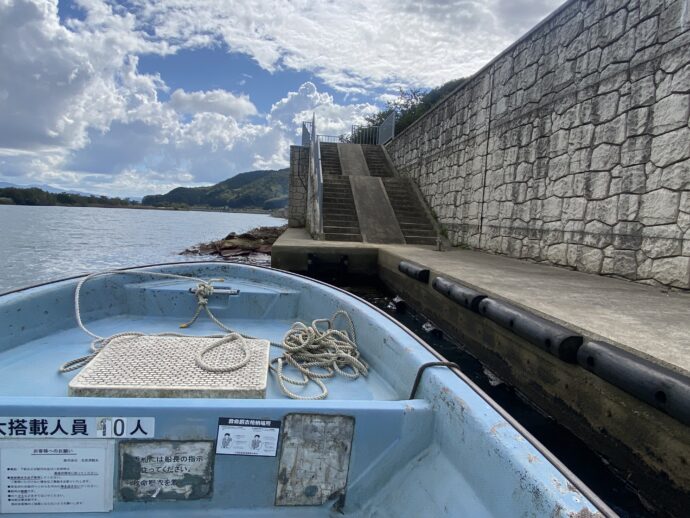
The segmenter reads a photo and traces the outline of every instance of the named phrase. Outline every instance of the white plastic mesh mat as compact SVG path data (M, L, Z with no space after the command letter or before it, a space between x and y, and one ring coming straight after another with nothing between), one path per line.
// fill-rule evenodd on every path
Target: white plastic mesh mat
M195 357L200 349L219 339L196 337L139 336L114 339L69 383L69 396L130 397L242 398L265 398L270 344L267 340L245 339L251 357L249 363L240 369L230 372L210 372L202 369L195 363ZM211 350L204 355L204 361L211 366L222 366L238 362L243 356L240 346L234 342L229 342Z

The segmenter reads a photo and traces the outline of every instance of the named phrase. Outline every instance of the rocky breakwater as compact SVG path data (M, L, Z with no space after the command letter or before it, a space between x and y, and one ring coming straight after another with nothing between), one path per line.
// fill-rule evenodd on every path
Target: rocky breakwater
M281 234L286 230L287 226L279 227L258 227L244 233L238 234L232 232L220 240L197 244L184 250L180 255L214 255L230 261L269 266L272 245Z

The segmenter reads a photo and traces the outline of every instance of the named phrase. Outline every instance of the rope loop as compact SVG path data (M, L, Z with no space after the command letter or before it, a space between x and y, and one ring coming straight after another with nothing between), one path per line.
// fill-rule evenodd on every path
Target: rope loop
M201 349L197 354L195 358L196 364L202 369L211 372L232 372L240 369L247 365L251 359L251 355L244 337L237 333L232 333L219 340L211 343ZM204 357L208 352L229 342L237 342L242 352L242 359L236 363L223 366L210 365L204 361Z

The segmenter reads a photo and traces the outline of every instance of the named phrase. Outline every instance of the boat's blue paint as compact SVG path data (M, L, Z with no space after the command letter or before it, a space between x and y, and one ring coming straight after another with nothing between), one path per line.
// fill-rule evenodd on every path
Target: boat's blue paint
M346 415L356 419L344 513L355 516L571 516L584 510L596 514L597 508L517 430L486 402L485 398L447 368L426 369L415 400L407 399L419 365L438 359L406 330L364 302L341 291L279 271L230 264L204 263L158 267L154 270L190 274L201 278L226 277L228 285L240 289L239 295L213 295L210 308L223 322L248 334L279 341L292 322L327 317L338 309L345 309L353 316L360 348L373 369L370 377L352 382L337 378L327 382L331 395L325 401L293 401L282 396L271 377L266 400L77 398L66 396L69 377L55 372L61 362L86 353L90 339L75 326L72 307L75 279L0 296L0 415L105 416L147 416L156 417L156 439L215 440L218 418L235 416L279 420L293 412ZM331 503L320 507L274 507L279 458L216 456L213 498L186 502L115 502L114 511L117 515L178 516L330 516ZM89 328L102 335L134 330L148 332L175 331L178 324L189 319L197 304L188 290L195 283L142 278L133 274L91 280L83 291L82 313ZM187 331L191 334L215 333L218 329L204 318Z

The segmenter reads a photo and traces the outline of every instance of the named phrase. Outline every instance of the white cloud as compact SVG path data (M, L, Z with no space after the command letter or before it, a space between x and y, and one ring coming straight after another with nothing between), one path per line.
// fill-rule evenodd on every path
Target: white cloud
M301 122L312 119L312 114L316 114L318 122L317 130L319 134L338 135L349 132L352 124L364 123L364 116L374 113L379 109L374 105L368 103L341 105L335 103L333 97L326 92L318 92L315 85L308 81L301 86L297 92L291 92L284 98L273 105L270 114L270 121L297 128Z
M42 172L32 176L32 181L48 182L48 178L64 187L86 190L90 192L132 195L166 192L173 181L188 185L206 184L220 181L239 172L255 169L273 169L288 166L289 146L298 141L298 131L302 120L310 120L315 111L319 124L319 134L340 134L349 130L349 124L376 110L371 104L341 105L336 103L331 95L318 91L313 83L307 82L295 92L290 92L274 105L262 122L246 122L221 113L199 112L188 119L179 115L171 102L152 101L131 112L125 121L113 121L107 132L91 132L89 145L72 153L57 166L59 173L47 166L36 170ZM0 160L0 173L4 167Z
M343 91L363 93L373 87L386 87L395 79L408 86L429 87L473 73L540 19L558 6L562 0L431 0L423 2L416 0L350 0L346 2L328 2L244 0L138 0L134 11L139 19L148 25L158 38L182 46L197 46L196 37L201 35L226 44L232 51L245 53L254 58L260 66L270 71L283 67L312 72L330 86Z
M238 95L219 89L208 91L185 92L183 89L177 89L172 94L170 98L170 105L181 113L192 114L204 112L216 113L233 117L238 120L257 114L257 109L246 94Z

